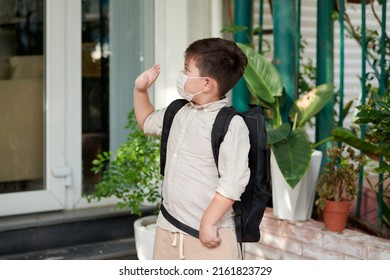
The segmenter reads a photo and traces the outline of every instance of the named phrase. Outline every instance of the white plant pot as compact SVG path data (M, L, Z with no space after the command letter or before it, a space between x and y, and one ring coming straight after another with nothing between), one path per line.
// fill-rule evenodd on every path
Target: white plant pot
M152 260L153 258L154 241L156 228L156 222L157 216L147 216L137 219L134 223L134 231L137 256L139 260Z
M271 165L272 187L273 209L273 214L279 218L282 219L297 221L304 221L310 219L312 212L316 190L316 185L321 165L322 156L322 152L315 150L312 155L308 170L304 176L294 189L291 188L284 178L273 154L271 154Z

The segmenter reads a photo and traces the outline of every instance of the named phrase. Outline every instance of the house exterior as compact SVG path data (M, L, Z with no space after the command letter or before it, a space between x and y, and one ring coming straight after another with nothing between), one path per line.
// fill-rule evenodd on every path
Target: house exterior
M132 109L132 89L134 79L145 69L160 62L162 71L151 93L155 106L160 109L177 97L175 83L178 71L183 68L183 54L188 44L197 39L208 37L232 36L221 32L222 27L231 21L231 6L234 1L212 0L58 0L11 0L0 2L0 230L2 218L10 219L36 213L69 212L115 205L116 199L88 203L83 194L93 192L93 186L101 178L90 171L92 161L97 153L106 150L115 150L125 138L127 133L125 129L127 112ZM308 42L307 55L315 57L317 0L302 0L302 34ZM356 65L359 58L352 41L348 50L353 55L346 69L347 94L352 98L359 95ZM264 26L272 27L269 5L265 4ZM257 11L252 23L257 26L259 16ZM254 1L254 9L259 10L259 1ZM336 69L335 82L337 86L338 80Z
M154 101L157 107L162 107L175 97L175 81L177 73L182 67L185 47L194 40L202 37L219 36L222 25L222 1L204 0L200 1L104 0L66 0L55 1L33 0L0 1L0 51L2 74L0 78L1 127L0 154L1 167L0 178L0 216L20 215L41 212L96 207L95 203L88 203L82 194L90 192L97 179L90 171L90 162L99 150L114 150L128 133L124 128L128 111L132 108L132 88L134 79L145 69L157 62L162 65L162 73L155 87ZM98 205L116 203L109 200Z

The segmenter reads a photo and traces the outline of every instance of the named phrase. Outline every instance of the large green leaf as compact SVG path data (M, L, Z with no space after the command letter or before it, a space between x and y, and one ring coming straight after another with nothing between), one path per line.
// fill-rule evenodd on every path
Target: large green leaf
M298 114L297 122L298 126L302 126L320 111L334 96L332 83L329 83L318 86L311 91L300 98L296 100L290 111L290 116L293 120L296 114Z
M293 188L297 185L307 171L311 158L311 147L309 142L305 134L301 130L297 129L291 133L287 139L274 144L272 147L272 150L279 167L287 183Z
M389 151L384 150L380 147L374 145L369 142L363 140L355 135L349 130L345 128L339 127L335 127L332 131L332 135L336 141L340 141L360 150L364 153L371 158L375 160L378 160L379 156L382 155L389 157L390 157L390 155Z
M281 141L285 139L289 136L291 129L291 128L290 124L286 123L285 123L280 126L280 127L273 129L267 129L267 143L271 145Z
M275 102L275 96L281 96L282 94L283 85L281 77L278 71L274 65L270 62L265 59L265 57L258 53L252 48L244 44L236 43L244 52L248 59L248 64L245 70L244 77L247 86L252 95L257 98L266 103L271 104Z

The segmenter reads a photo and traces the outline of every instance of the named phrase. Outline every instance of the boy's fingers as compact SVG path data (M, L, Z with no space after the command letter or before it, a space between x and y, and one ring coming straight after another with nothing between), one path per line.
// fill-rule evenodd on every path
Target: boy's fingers
M160 65L158 64L154 64L152 68L150 69L151 71L159 73L160 71Z

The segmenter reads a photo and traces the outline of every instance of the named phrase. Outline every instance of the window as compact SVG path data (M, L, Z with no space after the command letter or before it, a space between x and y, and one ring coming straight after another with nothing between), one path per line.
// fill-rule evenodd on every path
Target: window
M45 187L43 183L44 171L44 105L45 96L44 92L45 76L44 63L45 59L44 44L44 16L45 12L43 0L0 0L0 128L0 193L5 193L36 190L41 190Z

